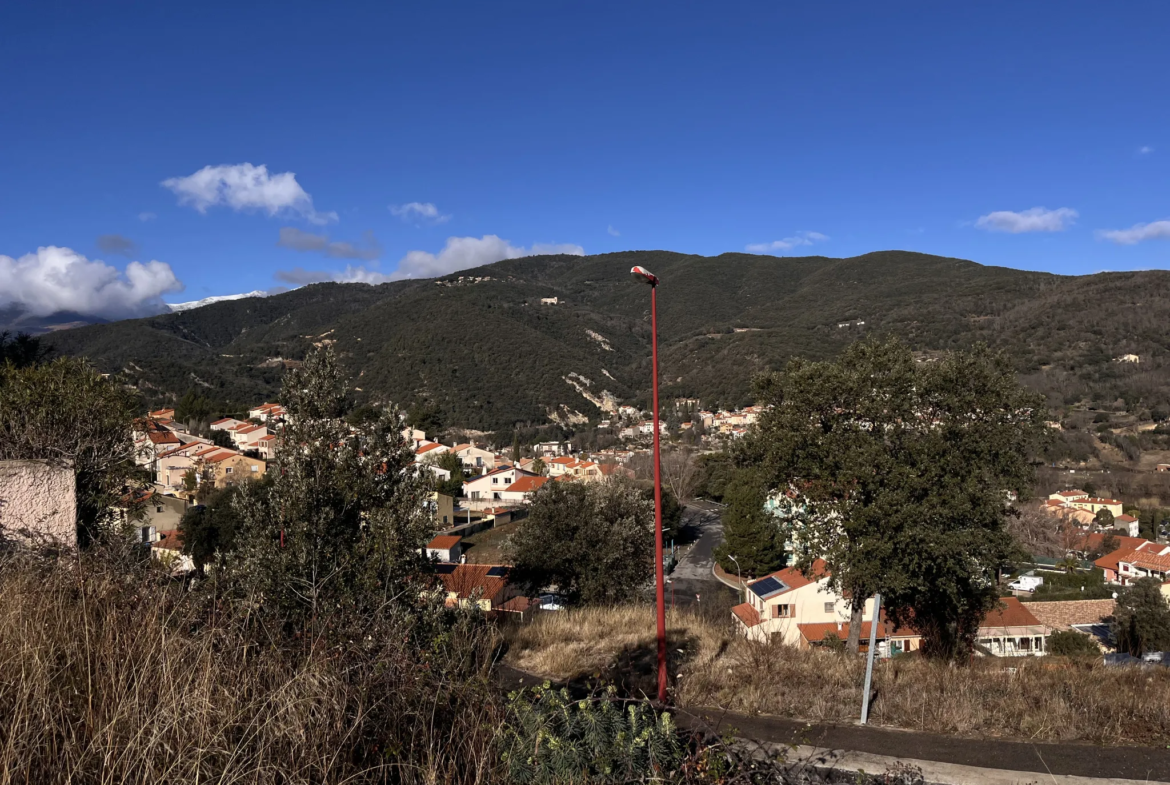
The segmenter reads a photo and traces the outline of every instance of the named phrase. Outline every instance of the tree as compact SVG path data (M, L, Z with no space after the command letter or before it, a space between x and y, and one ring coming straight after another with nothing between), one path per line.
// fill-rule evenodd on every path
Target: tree
M1112 530L1114 527L1115 518L1111 511L1105 508L1101 508L1094 516L1094 521L1097 526L1104 530Z
M1118 650L1139 657L1149 651L1170 651L1170 607L1162 595L1160 582L1153 578L1141 578L1120 591L1113 615L1112 630Z
M104 378L85 361L67 356L45 363L19 367L11 361L0 365L0 459L44 459L71 466L75 474L79 544L84 545L111 532L116 519L115 508L143 478L134 463L134 450L131 431L139 400L121 384Z
M722 568L733 574L741 571L749 576L759 576L783 567L785 563L784 540L776 518L765 510L767 494L764 479L757 471L741 470L728 484L723 497L727 506L722 516L724 543L717 548L714 555ZM734 555L739 567L730 559Z
M1016 552L1004 518L1013 512L1003 501L1007 490L1025 496L1033 484L1029 453L1044 431L1042 399L1019 386L1007 357L984 348L952 353L932 363L916 363L910 349L898 341L867 339L852 345L834 362L813 363L794 359L783 373L764 376L756 384L757 400L769 408L738 450L739 463L758 469L767 488L795 494L797 513L781 519L785 538L794 544L797 565L808 574L819 557L826 561L834 590L851 599L850 651L857 652L864 603L878 591L892 620L915 627L924 637L924 654L951 658L971 651L981 618L996 604L995 574Z
M654 568L653 507L638 488L622 480L611 479L600 483L570 482L547 482L533 494L528 513L506 547L515 566L513 574L517 581L535 592L553 585L569 605L597 605L624 602L635 598L652 577Z
M417 402L408 409L406 421L410 427L420 430L429 435L433 436L441 430L443 423L439 407L430 398Z
M735 473L735 465L732 457L723 452L714 452L700 455L697 460L697 467L698 475L693 492L695 497L718 501L722 500L727 485Z
M669 488L677 499L685 500L693 497L696 485L699 479L699 469L692 450L683 448L676 448L664 451L661 463L661 470L664 486Z
M41 340L26 333L18 333L14 338L9 331L2 331L0 335L0 366L10 364L19 369L41 364L50 355L50 350L43 346Z
M216 582L255 609L254 613L298 631L311 629L319 634L338 633L346 620L416 606L428 566L424 547L432 532L432 520L424 505L428 491L414 463L414 454L403 438L397 412L384 409L379 421L351 427L345 420L347 409L345 387L331 346L308 355L302 366L287 373L281 398L291 417L281 436L285 447L271 464L271 487L248 483L238 488L232 507L239 516L233 552L216 571Z
M225 430L220 429L210 430L209 438L212 443L220 447L235 450L236 446L230 434Z
M454 452L445 451L436 456L430 457L424 457L424 463L435 466L450 473L450 477L446 480L434 479L434 485L436 492L455 498L462 496L463 485L466 479L462 461Z
M1070 630L1056 630L1050 636L1047 643L1047 652L1052 655L1071 657L1100 657L1101 649L1089 636Z
M519 433L514 431L512 445L512 459L513 463L517 463L521 457Z
M214 490L202 504L194 505L187 509L178 526L182 534L183 552L191 556L200 572L204 572L206 566L213 563L217 555L231 552L236 546L236 533L241 521L240 513L235 504L242 485L232 485ZM256 481L270 488L272 484L272 475L266 475L260 480Z
M211 402L205 397L191 389L175 404L175 420L183 423L196 423L210 420L213 410Z
M538 475L547 476L548 468L542 458L536 456L531 466L531 471Z

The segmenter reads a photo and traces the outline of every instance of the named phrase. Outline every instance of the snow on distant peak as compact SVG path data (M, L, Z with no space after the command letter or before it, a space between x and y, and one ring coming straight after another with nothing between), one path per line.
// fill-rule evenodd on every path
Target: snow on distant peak
M250 292L230 295L214 296L195 301L172 304L168 304L171 312L180 312L185 311L219 302L236 300L253 297L266 297L269 293L259 290Z

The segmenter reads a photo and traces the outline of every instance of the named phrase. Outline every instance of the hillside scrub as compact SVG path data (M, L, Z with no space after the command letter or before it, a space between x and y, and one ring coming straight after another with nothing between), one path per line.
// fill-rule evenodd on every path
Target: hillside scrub
M330 645L263 645L232 621L205 616L186 591L146 565L128 569L125 562L93 554L52 565L10 561L0 563L0 754L0 782L60 782L432 782L473 783L490 781L494 734L503 710L488 681L492 637L486 628L466 623L449 626L395 618L371 626L369 638Z
M976 658L963 666L904 656L875 664L876 701L871 707L871 722L913 730L970 736L1026 738L1036 740L1162 745L1170 743L1170 673L1163 669L1111 669L1096 661L1058 657L1001 659ZM747 714L769 714L813 721L848 723L858 719L865 660L820 649L803 650L778 644L755 644L736 635L728 623L677 609L668 615L669 666L675 703L685 707L716 707ZM608 678L641 684L626 671L648 665L637 652L653 652L655 633L653 607L648 605L582 609L542 615L530 625L511 630L507 659L517 667L551 678L566 680Z

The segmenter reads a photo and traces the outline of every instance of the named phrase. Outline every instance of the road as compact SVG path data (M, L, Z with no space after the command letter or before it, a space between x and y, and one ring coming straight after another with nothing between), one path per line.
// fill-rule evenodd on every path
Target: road
M716 594L727 589L711 574L714 564L713 551L722 541L721 505L704 501L687 502L683 526L697 533L697 538L684 552L678 564L668 578L672 582L667 586L668 600L673 587L675 605L688 606L702 601L703 596L714 598Z

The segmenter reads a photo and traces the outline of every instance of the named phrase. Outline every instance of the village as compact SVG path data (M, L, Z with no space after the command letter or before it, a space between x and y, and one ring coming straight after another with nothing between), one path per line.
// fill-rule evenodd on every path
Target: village
M510 566L500 558L499 542L524 518L532 495L548 482L601 482L614 476L634 480L636 459L649 460L653 422L637 407L621 406L597 427L617 432L622 444L587 453L576 451L570 441L547 441L526 446L527 457L487 448L474 440L444 444L417 428L404 426L401 434L419 470L434 480L428 504L436 532L426 547L453 605L472 603L491 615L517 614L524 619L536 611L561 608L554 590L529 598L508 580ZM1121 662L1127 655L1113 654L1109 623L1116 602L1111 587L1122 588L1145 576L1157 578L1170 599L1170 545L1140 538L1138 517L1121 500L1097 497L1078 489L1056 491L1035 505L1061 535L1067 555L1063 560L1038 558L1002 580L1002 604L983 619L978 636L979 653L991 657L1045 656L1053 633L1074 632L1090 636L1105 654ZM289 416L281 404L265 403L249 410L246 418L223 417L208 424L208 437L194 435L174 419L174 409L150 411L134 434L138 462L155 480L146 497L147 516L140 535L177 575L191 573L196 565L183 550L179 520L202 492L263 477L280 447L280 433ZM818 561L809 575L791 566L752 581L712 565L711 577L736 591L742 601L730 608L735 627L746 639L765 642L775 639L797 647L838 646L850 635L850 607L846 599L833 591L826 564ZM706 434L706 444L717 446L742 437L763 411L760 407L714 412L700 409L697 399L677 399L674 410L693 414L678 426L675 436L692 431ZM864 652L872 635L880 658L916 651L923 640L915 631L894 626L879 608L877 628L873 630L874 600L866 603L860 634ZM1099 578L1089 597L1046 599L1045 581L1065 579L1070 573ZM774 497L765 506L773 516L785 513ZM453 468L457 468L463 481L452 487Z

